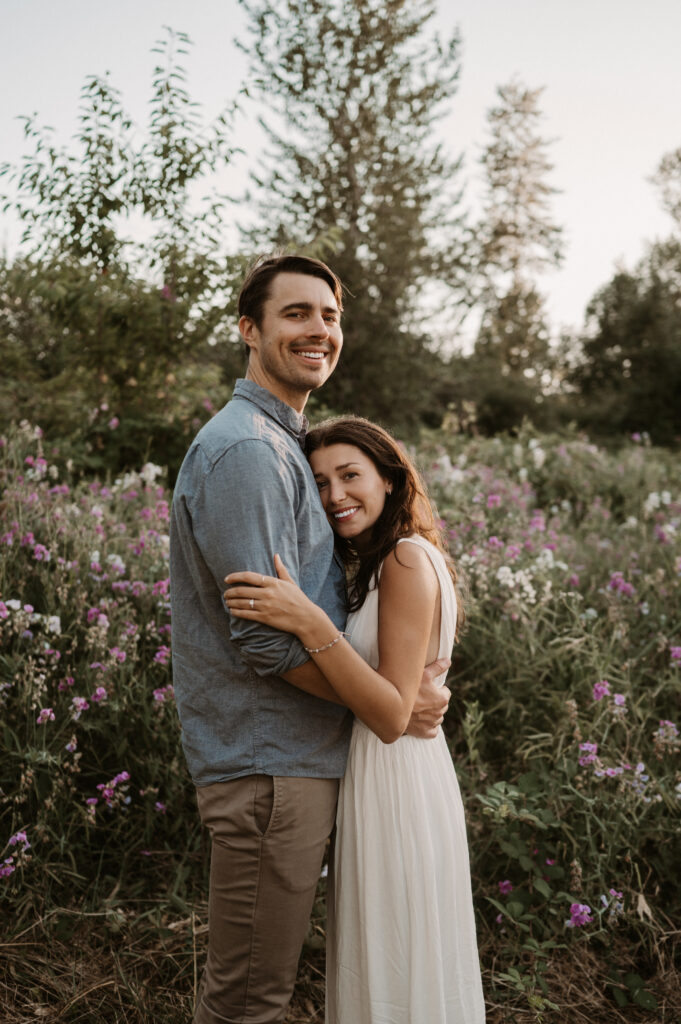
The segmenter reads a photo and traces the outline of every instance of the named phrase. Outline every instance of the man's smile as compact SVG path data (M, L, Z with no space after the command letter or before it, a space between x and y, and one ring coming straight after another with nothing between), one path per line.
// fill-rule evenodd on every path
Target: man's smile
M299 358L319 364L325 359L328 353L326 351L318 350L293 350L293 354Z

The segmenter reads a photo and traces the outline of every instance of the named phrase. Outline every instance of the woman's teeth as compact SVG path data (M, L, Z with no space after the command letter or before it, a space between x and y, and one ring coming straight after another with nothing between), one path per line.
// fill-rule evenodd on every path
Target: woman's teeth
M338 512L333 514L336 520L342 520L347 518L351 515L357 511L358 507L351 507L353 508L344 509Z

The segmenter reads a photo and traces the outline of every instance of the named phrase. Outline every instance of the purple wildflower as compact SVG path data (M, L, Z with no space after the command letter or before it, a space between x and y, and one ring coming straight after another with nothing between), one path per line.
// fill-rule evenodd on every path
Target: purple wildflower
M604 679L593 684L593 689L592 693L594 701L600 701L606 696L610 696L610 685L608 680Z
M598 751L598 747L597 743L585 742L579 745L579 748L582 754L579 759L579 765L583 767L593 763L597 760Z
M570 918L566 923L566 927L574 928L583 926L592 922L593 918L591 909L588 905L575 902L570 905Z

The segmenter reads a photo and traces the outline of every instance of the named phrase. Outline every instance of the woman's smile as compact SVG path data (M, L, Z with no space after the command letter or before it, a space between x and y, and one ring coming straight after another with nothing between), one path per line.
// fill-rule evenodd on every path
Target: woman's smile
M359 506L351 506L351 507L332 512L333 519L337 521L346 521L354 515L359 510Z
M383 511L387 494L391 489L389 481L381 476L372 460L360 449L353 445L339 443L317 449L311 454L310 459L324 509L333 528L344 539L350 540L359 551L370 539L372 529Z

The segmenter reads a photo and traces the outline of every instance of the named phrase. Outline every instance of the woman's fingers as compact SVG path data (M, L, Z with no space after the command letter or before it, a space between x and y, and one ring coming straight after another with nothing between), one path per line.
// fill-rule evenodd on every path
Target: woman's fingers
M275 570L279 579L293 582L292 578L285 566L279 554L275 554L274 559Z
M231 586L224 591L225 599L229 596L237 597L252 598L262 597L264 593L263 588L252 586L240 585L242 586Z
M268 578L259 573L247 571L239 571L228 575L223 581L229 585L244 584L254 586L260 586L265 585Z

